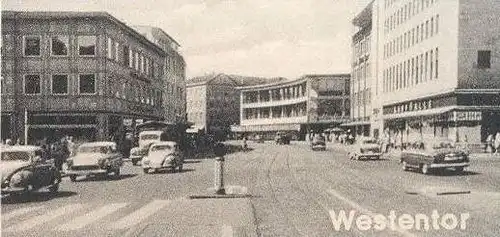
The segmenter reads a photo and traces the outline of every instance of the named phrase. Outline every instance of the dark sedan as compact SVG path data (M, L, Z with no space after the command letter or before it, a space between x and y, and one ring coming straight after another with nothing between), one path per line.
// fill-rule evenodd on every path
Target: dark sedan
M469 160L468 153L456 147L451 140L438 140L422 143L419 149L410 149L401 153L401 160L402 166L405 171L411 168L420 170L424 174L428 174L433 171L451 168L458 172L462 172L464 168L469 166Z

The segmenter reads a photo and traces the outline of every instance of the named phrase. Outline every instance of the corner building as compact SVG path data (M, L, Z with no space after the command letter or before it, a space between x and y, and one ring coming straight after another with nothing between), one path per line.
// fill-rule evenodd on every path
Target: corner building
M468 0L376 0L374 11L377 15L378 29L377 35L380 40L377 44L378 60L381 66L377 66L378 90L382 92L380 98L381 102L384 132L395 138L398 143L435 137L447 137L456 141L477 144L484 142L488 134L500 131L500 41L498 37L500 33L500 4L496 1Z
M31 141L56 135L73 135L75 139L96 140L106 139L123 133L125 119L133 121L137 119L150 120L163 120L163 85L165 53L162 49L131 28L105 12L22 12L2 11L2 138L23 138L25 110L28 116L29 137Z

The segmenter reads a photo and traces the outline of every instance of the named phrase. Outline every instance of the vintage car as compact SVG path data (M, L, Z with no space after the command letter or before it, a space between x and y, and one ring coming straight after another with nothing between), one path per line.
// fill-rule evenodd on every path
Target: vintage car
M142 152L140 148L139 147L135 147L130 150L130 154L129 158L133 165L137 165L138 162L142 160L143 156L147 154L147 152Z
M277 132L275 138L275 143L278 144L282 145L285 144L290 144L291 137L290 136L290 135L283 132Z
M407 171L411 168L418 169L424 174L428 174L434 170L443 170L448 168L452 168L457 172L462 172L464 168L469 166L469 157L467 152L455 146L453 141L445 139L435 139L430 141L422 142L418 148L412 148L402 152L400 160L403 170Z
M158 130L154 130L150 131L144 131L139 133L138 142L138 147L135 147L131 149L130 153L130 159L133 165L137 165L138 162L141 161L144 156L147 156L150 145L156 142L157 142L161 141L162 135L165 132Z
M158 142L151 145L147 156L144 157L142 161L142 166L144 173L150 173L150 171L156 172L160 170L164 170L169 169L173 171L177 169L181 172L183 168L184 156L177 143L172 141L164 141L162 142Z
M310 146L311 144L311 148L314 152L314 150L320 150L324 151L326 150L326 146L325 137L321 135L315 135L312 140Z
M264 137L260 135L257 135L254 137L254 141L257 143L264 143Z
M357 140L351 148L348 154L349 158L353 160L370 159L380 159L381 155L382 155L380 147L376 139L367 137L362 137L358 139Z
M61 180L61 175L59 171L55 166L53 160L49 158L42 148L35 146L7 146L1 148L1 191L2 195L22 194L38 190L46 187L50 193L56 193L59 188L59 184Z
M84 143L78 147L76 155L66 161L63 169L73 182L76 181L77 176L103 175L106 176L113 172L115 178L120 177L120 169L123 164L122 155L117 150L115 142L91 142L89 143Z

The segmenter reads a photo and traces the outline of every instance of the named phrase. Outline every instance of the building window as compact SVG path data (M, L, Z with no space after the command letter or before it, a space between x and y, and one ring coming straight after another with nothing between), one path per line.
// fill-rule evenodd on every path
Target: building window
M135 67L133 66L134 62L134 53L131 48L130 50L129 48L129 57L128 66L131 68Z
M436 15L436 20L435 25L436 23L435 28L435 33L438 34L439 32L439 15Z
M430 21L430 36L431 38L434 34L434 17L432 17Z
M435 79L439 78L438 77L438 68L439 70L438 58L439 54L438 53L438 48L436 48L435 51Z
M78 36L78 43L79 55L84 56L94 56L96 52L96 36Z
M491 68L491 51L489 50L479 50L478 53L477 62L478 68Z
M116 62L120 62L119 54L120 50L118 49L120 49L120 45L118 41L117 43L115 40L114 50L115 56L114 58Z
M113 42L112 38L109 38L108 36L107 41L107 56L109 59L113 59Z
M93 74L81 74L83 75L79 75L79 93L82 94L95 94L96 92L96 86L95 75Z
M41 41L39 36L25 36L24 39L24 56L40 56L41 54Z
M123 64L126 66L130 66L130 52L128 46L123 46Z
M53 75L52 77L51 86L51 90L52 94L62 94L60 95L68 94L68 76L66 75Z
M40 75L25 75L24 80L24 93L26 94L33 95L37 95L41 93L41 84Z
M51 41L51 54L55 56L66 56L68 55L69 47L69 37L67 36L52 36Z
M135 70L138 71L139 69L139 53L137 52L135 52L135 54L134 61L135 59L134 66Z

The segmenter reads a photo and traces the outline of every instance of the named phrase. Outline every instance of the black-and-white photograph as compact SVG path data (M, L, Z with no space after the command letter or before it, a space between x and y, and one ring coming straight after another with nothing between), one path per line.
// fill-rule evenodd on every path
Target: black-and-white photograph
M0 236L11 237L317 237L347 236L456 237L498 237L500 231L500 0L69 0L1 0L1 118L0 171L1 183Z

